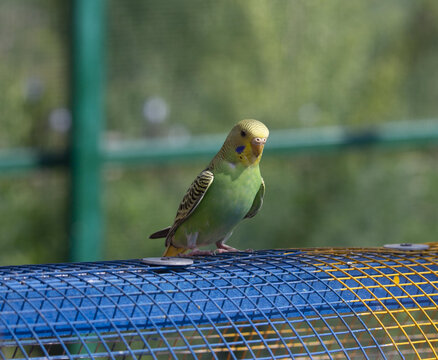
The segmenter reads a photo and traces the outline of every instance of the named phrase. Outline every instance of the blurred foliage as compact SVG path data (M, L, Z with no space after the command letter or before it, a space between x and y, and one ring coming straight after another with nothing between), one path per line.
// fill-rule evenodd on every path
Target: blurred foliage
M43 263L59 261L67 258L67 230L68 220L66 216L66 195L68 187L67 174L62 174L58 170L50 174L38 172L30 177L0 177L0 264L10 264Z
M60 148L66 145L66 134L56 132L50 127L49 118L52 111L58 108L64 108L69 106L68 59L68 2L63 3L55 0L35 0L29 1L1 0L0 5L0 84L1 88L0 105L0 148L34 146L42 148Z
M438 79L438 2L432 0L344 1L315 1L254 0L250 1L214 0L110 0L108 9L107 140L226 132L238 120L251 117L262 120L272 129L341 125L362 126L384 122L437 117ZM262 170L267 186L265 206L256 218L244 221L236 230L229 243L240 248L311 246L372 246L386 243L434 241L438 234L438 176L437 151L433 149L380 151L369 149L339 153L262 159ZM67 135L53 130L48 121L54 109L68 107L68 3L54 0L1 0L0 5L0 147L29 146L60 148L66 145ZM206 163L197 161L190 165L136 169L109 168L104 171L106 259L159 255L163 248L163 241L146 241L148 234L172 222L177 206L189 184ZM67 232L66 209L68 190L65 174L46 172L24 179L0 178L0 264L65 260Z
M50 119L55 109L68 108L69 85L68 80L68 2L60 2L56 0L34 0L28 1L0 0L0 148L33 147L48 149L65 149L68 133L56 131L50 126ZM29 176L0 176L0 265L59 261L67 258L67 206L68 186L67 173L59 171L38 172Z

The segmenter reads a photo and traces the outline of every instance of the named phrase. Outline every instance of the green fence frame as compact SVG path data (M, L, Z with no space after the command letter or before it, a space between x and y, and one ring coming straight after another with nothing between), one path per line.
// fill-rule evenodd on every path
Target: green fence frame
M104 53L105 15L106 0L76 0L73 7L72 32L72 107L73 123L71 145L71 194L70 257L72 261L90 261L101 258L101 246L102 232L101 220L100 147L100 137L103 121L104 101L103 103L105 57Z
M202 158L208 159L217 152L227 134L198 136L176 140L171 138L122 142L105 144L101 144L101 135L104 125L105 23L107 0L73 0L72 39L72 102L73 126L70 146L67 152L63 153L46 152L35 149L12 149L0 151L0 175L9 173L28 172L46 168L66 167L70 169L71 179L71 198L70 215L71 219L70 261L88 261L102 259L102 247L101 170L104 165L114 166L161 165ZM323 152L366 146L395 147L406 146L427 146L438 143L438 119L386 123L366 128L357 129L334 126L306 129L273 130L265 151L265 155Z

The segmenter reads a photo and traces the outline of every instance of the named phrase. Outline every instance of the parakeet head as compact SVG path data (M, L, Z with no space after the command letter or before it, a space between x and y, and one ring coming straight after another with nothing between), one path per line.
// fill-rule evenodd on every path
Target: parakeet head
M246 166L258 163L262 155L264 146L269 135L269 130L262 122L252 119L245 119L236 124L230 132L226 140L222 149L224 157L229 161L236 163L240 163Z

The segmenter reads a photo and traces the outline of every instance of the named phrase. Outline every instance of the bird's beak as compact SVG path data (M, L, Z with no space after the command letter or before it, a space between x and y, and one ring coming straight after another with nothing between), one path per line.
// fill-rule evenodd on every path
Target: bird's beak
M266 142L266 138L257 138L259 137L255 138L251 141L251 146L253 154L256 157L258 157L263 151L264 146Z

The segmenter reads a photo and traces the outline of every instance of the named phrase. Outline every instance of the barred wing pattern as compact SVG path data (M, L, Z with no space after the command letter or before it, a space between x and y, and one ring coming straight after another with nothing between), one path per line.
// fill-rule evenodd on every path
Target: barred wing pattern
M166 244L173 235L177 229L191 214L196 208L204 196L214 179L214 176L212 172L208 170L204 170L198 175L189 188L186 193L182 201L179 206L174 223L171 228L167 237Z

